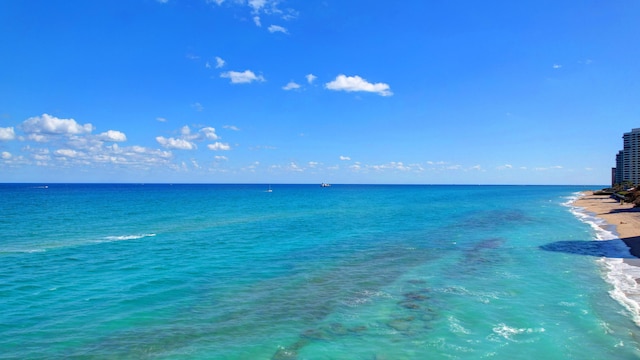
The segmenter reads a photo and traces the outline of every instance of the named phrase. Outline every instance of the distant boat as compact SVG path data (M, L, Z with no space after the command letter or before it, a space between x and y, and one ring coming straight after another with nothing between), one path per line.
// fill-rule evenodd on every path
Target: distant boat
M271 193L272 191L270 184L268 188L266 191L267 192Z
M332 184L326 183L321 183L321 187L330 187L331 185Z

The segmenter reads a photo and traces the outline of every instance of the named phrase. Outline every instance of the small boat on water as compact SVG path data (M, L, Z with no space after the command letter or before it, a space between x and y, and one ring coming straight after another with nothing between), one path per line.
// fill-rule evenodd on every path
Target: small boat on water
M331 185L332 184L326 183L321 183L321 187L330 187Z
M271 186L269 185L267 190L265 191L271 193L272 191Z

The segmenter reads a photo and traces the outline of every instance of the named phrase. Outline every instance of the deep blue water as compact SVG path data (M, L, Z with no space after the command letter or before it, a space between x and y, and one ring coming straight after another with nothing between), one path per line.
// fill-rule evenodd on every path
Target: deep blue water
M3 184L0 189L0 359L74 358L233 359L422 359L427 358L634 359L640 356L635 312L614 295L619 284L611 276L610 262L629 255L619 241L601 238L593 220L567 204L576 192L588 189L580 186L433 186L335 185L327 189L316 185L271 185L272 193L263 185Z

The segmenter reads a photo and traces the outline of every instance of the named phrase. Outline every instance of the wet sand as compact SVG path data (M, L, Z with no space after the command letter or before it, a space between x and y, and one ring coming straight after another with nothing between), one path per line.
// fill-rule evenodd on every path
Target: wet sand
M631 254L636 257L640 258L640 208L634 208L632 204L622 204L609 196L593 195L593 191L583 192L581 197L573 203L575 206L582 207L591 212L608 223L615 226L617 232L621 239L629 246ZM640 261L632 261L636 266L640 266Z

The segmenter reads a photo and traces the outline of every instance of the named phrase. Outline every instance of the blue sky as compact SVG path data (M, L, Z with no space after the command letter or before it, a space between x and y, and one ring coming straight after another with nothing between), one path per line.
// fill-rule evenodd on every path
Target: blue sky
M640 125L640 2L631 0L505 1L454 0L450 1L408 0L395 2L352 0L125 0L101 1L61 0L0 1L0 182L65 182L346 183L489 184L608 184L616 153L622 146L622 134Z

